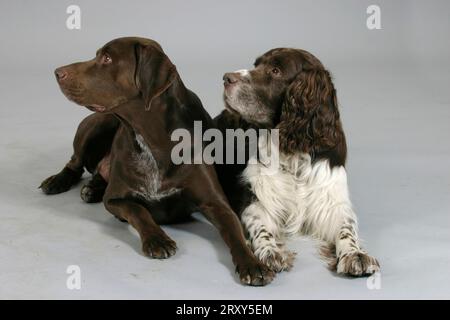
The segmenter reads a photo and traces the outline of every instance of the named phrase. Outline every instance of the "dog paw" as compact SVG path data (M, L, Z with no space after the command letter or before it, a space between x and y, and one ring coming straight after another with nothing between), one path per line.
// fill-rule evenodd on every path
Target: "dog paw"
M143 241L142 248L144 254L149 257L156 259L166 259L172 256L176 253L177 247L175 242L166 235L154 235L149 237Z
M69 190L75 183L79 181L81 174L77 174L77 173L65 167L61 172L55 175L49 177L43 181L39 187L44 193L49 195L54 194L58 194Z
M264 256L260 257L261 261L272 270L278 273L284 271L288 271L292 269L293 265L296 255L296 253L288 250L280 249L282 250L272 250L265 253Z
M255 259L255 261L251 263L247 264L241 264L236 267L236 271L239 275L241 283L246 285L255 286L264 286L270 283L274 279L275 275L273 271L263 264L259 262Z
M103 198L103 196L105 192L105 188L103 187L96 187L92 185L88 184L87 184L82 187L80 192L80 196L83 201L87 203L94 203L101 202Z
M340 274L357 277L370 275L380 271L380 265L376 259L363 252L352 252L342 255L339 259L337 266L337 273Z

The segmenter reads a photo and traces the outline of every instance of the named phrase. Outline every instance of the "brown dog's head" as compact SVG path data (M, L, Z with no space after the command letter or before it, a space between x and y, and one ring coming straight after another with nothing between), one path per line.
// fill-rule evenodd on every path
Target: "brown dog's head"
M68 65L56 69L55 74L61 90L68 99L93 111L106 112L134 98L141 96L145 103L147 111L150 107L152 100L163 92L173 83L177 74L176 69L157 42L148 39L133 37L126 37L113 40L109 42L96 52L95 58L91 60Z
M280 129L280 149L288 153L300 151L309 153L322 152L336 146L343 137L337 106L335 89L329 73L318 59L310 53L304 50L284 48L273 49L256 59L253 71L242 70L224 75L224 99L226 108L233 113L237 113L246 121L257 125L272 128L276 127Z

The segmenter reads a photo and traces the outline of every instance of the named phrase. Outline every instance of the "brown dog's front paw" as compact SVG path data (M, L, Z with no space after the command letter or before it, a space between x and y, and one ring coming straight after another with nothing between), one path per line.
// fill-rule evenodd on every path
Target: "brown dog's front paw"
M49 177L43 181L39 187L44 193L49 195L54 194L58 194L67 191L76 183L80 180L81 174L71 170L65 167L61 172L55 175Z
M242 264L237 266L236 270L239 275L241 283L252 286L264 286L270 283L274 279L275 275L273 271L263 264L257 261L249 264Z
M176 253L177 247L175 242L166 235L155 235L149 236L145 241L144 239L142 247L144 255L157 259L166 259L172 256Z
M354 252L345 254L341 257L339 259L337 266L337 273L349 276L357 277L370 275L380 271L380 265L376 259L363 252Z
M103 199L107 185L107 183L102 177L102 176L96 173L87 184L86 184L81 188L80 195L82 200L87 203L94 203L101 202Z
M82 187L80 192L80 196L83 201L87 203L97 203L102 201L104 193L105 193L105 187L101 186L97 186L88 184Z

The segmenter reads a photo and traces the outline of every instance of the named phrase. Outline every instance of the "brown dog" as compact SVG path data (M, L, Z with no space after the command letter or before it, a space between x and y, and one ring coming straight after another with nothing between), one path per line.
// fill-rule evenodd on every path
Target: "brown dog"
M74 153L71 159L60 173L46 179L40 187L47 194L54 194L66 191L79 180L85 167L94 176L82 189L82 198L87 202L103 201L106 209L119 219L130 223L140 234L144 254L154 258L168 258L176 252L176 243L160 228L159 224L174 223L186 220L195 209L201 211L218 229L229 248L241 282L251 285L265 285L273 279L274 273L258 261L247 246L239 220L230 207L217 178L214 166L203 164L173 164L170 157L174 144L169 137L176 128L183 128L192 132L195 121L202 121L204 130L212 126L212 121L196 95L185 87L172 63L155 41L139 38L120 38L110 42L98 50L93 60L73 64L56 69L55 73L62 92L71 100L96 112L82 121L74 138Z

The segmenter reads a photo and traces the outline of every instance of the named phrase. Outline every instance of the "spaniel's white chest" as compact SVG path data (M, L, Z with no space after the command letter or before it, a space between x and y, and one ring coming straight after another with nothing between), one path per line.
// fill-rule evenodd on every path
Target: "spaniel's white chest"
M249 164L243 172L243 177L245 181L249 183L253 192L266 211L266 214L270 216L274 222L281 226L285 227L293 222L293 219L299 219L301 214L304 213L305 202L308 192L308 179L307 172L310 171L309 156L303 155L295 159L281 158L279 165L277 170L270 169L261 163Z
M278 170L274 170L260 163L249 164L243 173L243 179L249 183L253 192L256 196L264 212L260 212L272 223L282 229L285 235L291 236L300 232L307 233L308 225L304 222L311 221L327 212L332 203L348 202L348 197L346 173L343 167L330 168L328 160L320 160L312 164L310 155L301 153L287 156L280 152Z

